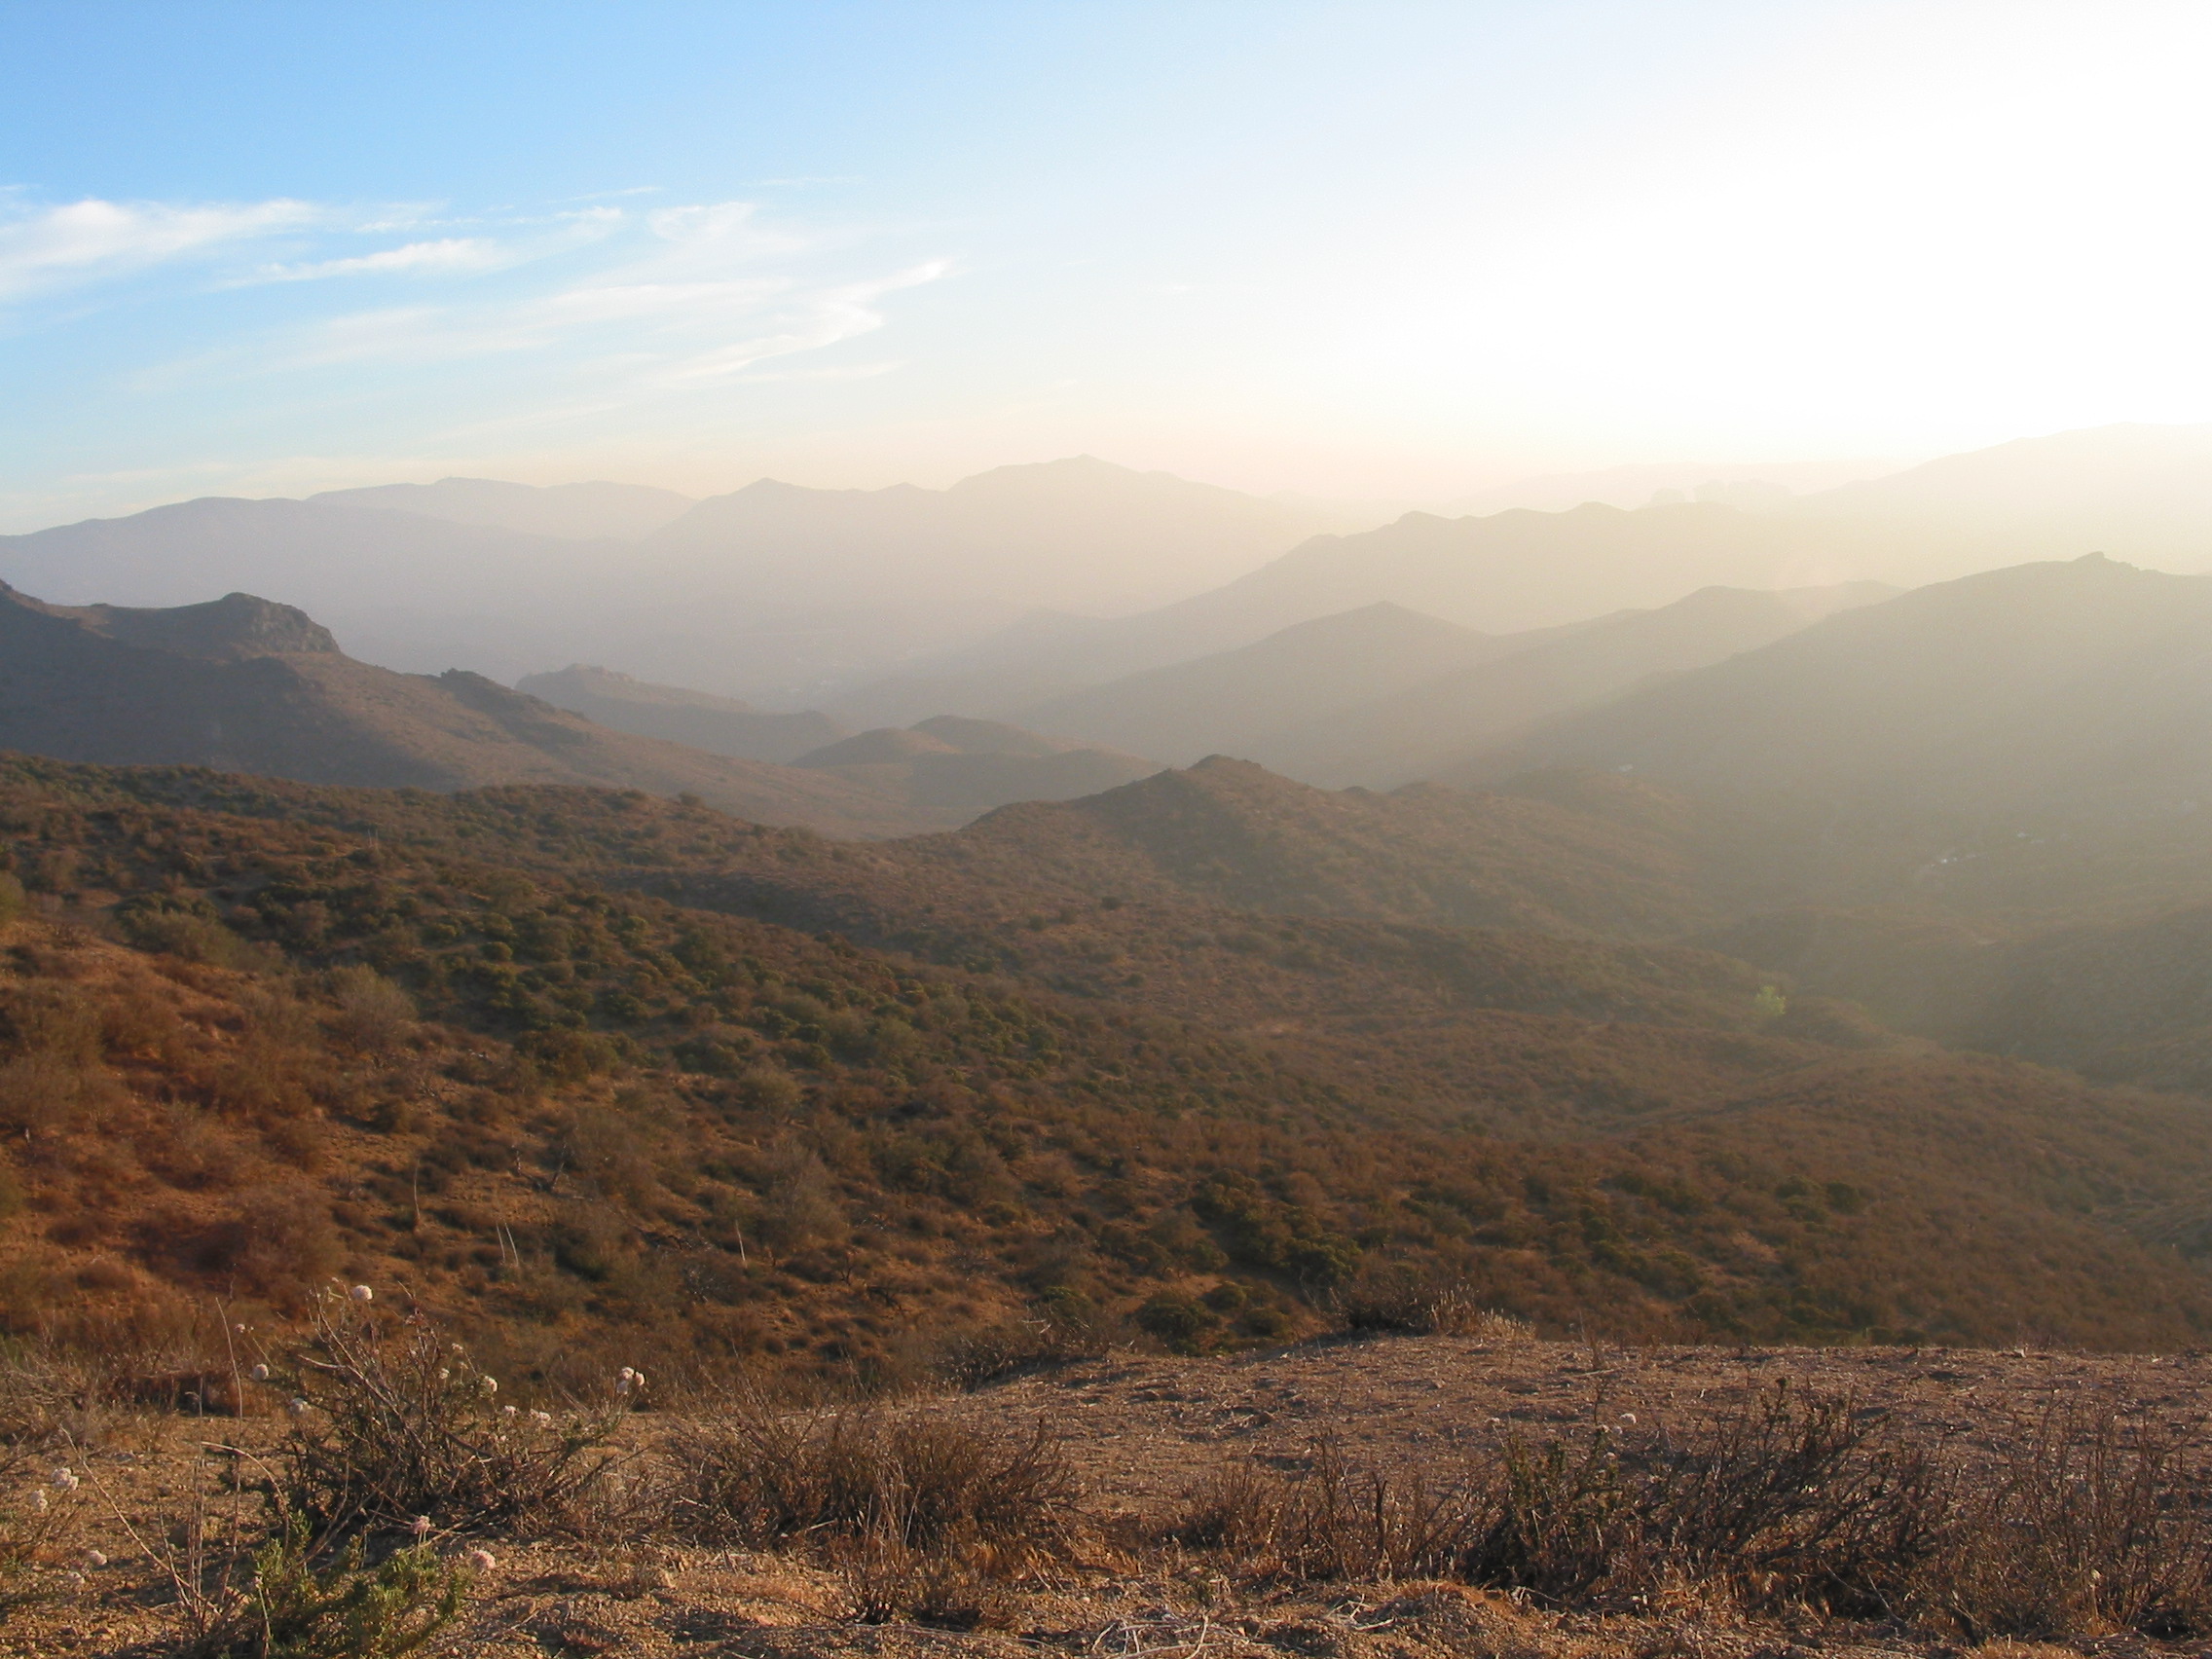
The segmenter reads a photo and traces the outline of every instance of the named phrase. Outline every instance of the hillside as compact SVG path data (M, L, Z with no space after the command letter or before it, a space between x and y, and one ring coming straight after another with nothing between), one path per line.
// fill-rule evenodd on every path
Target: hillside
M1705 667L1787 636L1829 614L1891 598L1896 591L1873 582L1774 592L1710 587L1657 609L1618 613L1566 631L1505 637L1488 659L1432 678L1389 695L1300 723L1283 722L1239 751L1285 774L1321 784L1388 787L1448 773L1458 762L1547 718L1603 702L1658 677Z
M1301 727L1365 702L1417 686L1511 647L1506 643L1383 602L1297 625L1250 645L1161 668L1033 705L1016 717L1042 730L1157 756L1182 766L1216 753L1253 756L1263 739L1287 727Z
M2212 425L2122 424L2017 440L1776 503L1776 515L1831 526L1862 542L1886 541L1917 562L1924 580L2030 560L2068 559L2098 549L2119 560L2180 572L2202 572L2212 564Z
M2212 687L2212 578L2160 574L2092 555L2075 561L2014 567L1927 588L1833 617L1775 644L1589 711L1565 716L1484 758L1465 775L1496 778L1532 764L1631 771L1662 784L1735 799L1783 798L1807 811L1820 802L1920 827L1931 835L1999 828L2023 834L2170 814L2198 799L2212 800L2212 737L2197 715Z
M1389 794L1313 790L1245 762L1216 756L1187 771L1171 772L1084 800L1004 807L951 839L903 842L897 853L907 860L959 860L970 868L1101 896L1180 893L1251 910L1589 935L1661 936L1681 932L1714 913L1678 842L1518 795L1419 789Z
M401 675L352 660L304 612L239 594L206 605L151 610L55 608L0 587L0 748L123 765L199 764L307 781L446 790L495 783L586 783L670 794L686 792L766 822L803 822L841 833L891 833L930 822L907 817L903 804L832 777L737 760L609 730L476 676L454 671L438 677Z
M778 713L759 710L741 701L681 687L656 684L608 670L579 664L558 671L526 676L515 683L517 690L617 730L652 737L733 757L782 764L847 735L834 721L817 712Z
M2016 1062L1953 1056L1854 1029L1826 1038L1759 1011L1757 975L1713 955L1244 912L1161 897L1051 912L989 867L969 877L1002 911L971 912L951 856L903 866L897 850L756 830L694 805L543 788L441 797L15 762L0 806L33 910L12 926L4 997L12 1076L46 1080L3 1102L31 1133L3 1156L22 1206L0 1232L10 1319L66 1329L160 1328L163 1287L219 1284L276 1309L331 1271L453 1309L505 1376L557 1381L626 1359L676 1378L745 1356L802 1371L895 1367L910 1330L944 1353L1040 1307L1066 1320L1145 1321L1163 1296L1193 1311L1185 1342L1233 1346L1313 1326L1330 1283L1387 1263L1466 1278L1486 1304L1616 1334L1900 1332L2009 1342L2025 1308L2058 1340L2192 1344L2212 1313L2200 1271L2132 1231L2140 1214L2187 1201L2212 1170L2201 1101L2106 1090ZM940 953L885 946L866 932L760 919L771 890L730 873L753 869L821 905L947 906ZM1051 964L1100 963L1125 942L1140 967L1059 988Z
M1115 751L1056 741L1005 723L955 717L935 717L908 728L873 728L793 757L791 764L906 800L914 813L950 828L966 822L982 812L1014 801L1068 799L1108 790L1161 770L1158 763Z

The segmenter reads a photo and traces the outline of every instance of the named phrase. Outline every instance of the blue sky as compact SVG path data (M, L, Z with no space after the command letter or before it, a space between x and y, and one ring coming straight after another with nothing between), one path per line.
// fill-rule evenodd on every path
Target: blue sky
M461 470L541 482L608 475L708 493L767 473L818 484L940 483L988 465L1084 451L1260 490L1431 498L1531 470L1638 461L1924 454L2104 420L2212 420L2212 333L2203 317L2212 8L2165 3L1393 3L802 4L0 3L0 529L20 529L205 493L277 494Z

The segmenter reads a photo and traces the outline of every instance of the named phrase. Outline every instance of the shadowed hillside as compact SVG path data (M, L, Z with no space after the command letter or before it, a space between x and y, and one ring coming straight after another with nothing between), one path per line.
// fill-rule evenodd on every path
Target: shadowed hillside
M1066 799L1099 793L1161 770L1158 763L1115 751L1060 742L1000 722L953 717L935 717L906 729L877 727L794 757L792 764L909 799L916 808L955 824L1011 801Z
M1774 798L1930 823L2030 829L2168 814L2196 799L2212 801L2212 734L2198 714L2212 690L2212 578L2160 574L2092 555L2070 562L2021 566L1945 583L1831 618L1779 643L1594 710L1567 716L1481 761L1468 775L1493 778L1534 763L1630 771L1661 783L1737 799Z
M613 731L460 670L436 678L396 674L347 658L324 631L296 609L239 595L208 605L151 611L103 607L69 611L0 589L0 746L69 758L116 764L202 764L311 781L448 790L498 782L586 782L671 794L686 791L766 821L807 822L847 833L885 833L915 827L903 805L832 778L737 760Z
M1871 582L1830 588L1770 592L1710 587L1655 610L1628 612L1544 635L1508 637L1527 644L1389 696L1301 724L1280 726L1251 746L1251 756L1292 776L1326 785L1362 784L1388 787L1446 774L1468 756L1550 717L1595 705L1662 676L1704 667L1788 636L1827 615L1891 598L1895 591Z
M1521 647L1524 642L1486 636L1385 603L1297 625L1245 647L1158 669L1034 705L1018 717L1041 729L1158 756L1185 765L1213 753L1254 757L1268 738L1288 728L1301 729L1372 699L1421 685L1468 665Z
M846 735L836 723L819 713L771 713L739 701L681 687L659 685L600 668L575 665L561 671L528 676L517 682L516 689L617 730L657 738L738 758L785 763Z

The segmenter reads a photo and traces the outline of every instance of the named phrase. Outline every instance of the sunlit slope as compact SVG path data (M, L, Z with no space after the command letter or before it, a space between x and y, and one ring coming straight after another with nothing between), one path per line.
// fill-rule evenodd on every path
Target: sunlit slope
M24 1206L0 1226L11 1319L134 1316L185 1288L282 1306L334 1271L458 1311L495 1351L556 1378L616 1352L667 1368L738 1357L821 1375L888 1362L901 1330L955 1339L1051 1308L1119 1318L1157 1295L1223 1293L1207 1342L1266 1342L1320 1323L1329 1285L1373 1258L1466 1276L1486 1302L1595 1332L2010 1341L2028 1315L2050 1341L2193 1346L2212 1319L2212 1285L2186 1259L2138 1237L2139 1222L2212 1177L2201 1103L2110 1092L2014 1062L1955 1057L1861 1032L1845 1043L1809 1038L1751 1007L1756 974L1700 953L1641 952L1648 1014L1598 990L1636 979L1636 950L1251 913L1161 896L1014 924L983 971L742 912L742 869L780 870L791 891L949 908L973 951L1000 921L969 912L951 862L755 829L694 805L549 788L440 796L13 762L0 778L11 858L35 894L76 923L17 922L0 988L0 1042L84 1083L0 1159ZM1104 941L1103 918L1186 965L1168 1005L1146 984L1055 982ZM1451 949L1522 954L1491 990L1453 981ZM362 964L405 989L424 1026L332 971ZM1010 910L1044 899L980 871ZM719 878L731 889L712 909L682 899Z

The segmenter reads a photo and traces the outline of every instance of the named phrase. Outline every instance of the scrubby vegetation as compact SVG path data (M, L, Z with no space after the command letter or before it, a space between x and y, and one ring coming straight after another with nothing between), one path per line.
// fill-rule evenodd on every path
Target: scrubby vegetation
M21 899L0 977L0 1320L13 1331L129 1352L137 1387L224 1409L225 1325L282 1330L335 1274L445 1312L515 1403L584 1388L630 1363L675 1390L776 1371L876 1386L941 1374L971 1378L1120 1340L1194 1352L1274 1343L1335 1325L1444 1329L1470 1313L1629 1336L2193 1344L2212 1322L2212 1293L2150 1224L2199 1190L2207 1161L2197 1103L2103 1089L2025 1065L1902 1048L1866 1024L1761 1013L1762 977L1701 953L1233 912L1160 897L1039 912L1002 870L963 887L959 837L906 852L754 829L694 805L609 793L320 791L197 772L117 772L17 760L0 780L0 828ZM1098 969L1125 946L1159 969L1117 992Z

